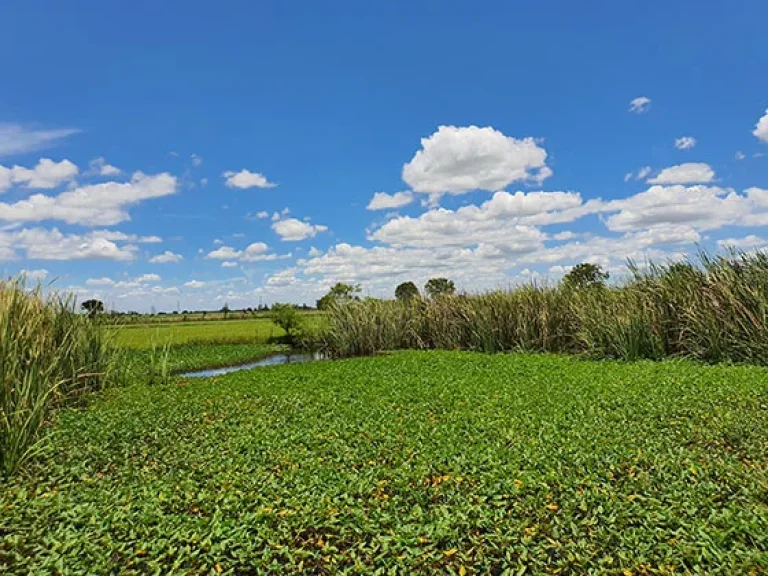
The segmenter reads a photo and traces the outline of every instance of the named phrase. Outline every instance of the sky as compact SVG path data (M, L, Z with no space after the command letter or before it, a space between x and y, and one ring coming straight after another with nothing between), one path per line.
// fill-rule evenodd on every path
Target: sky
M698 248L758 250L768 247L768 54L765 46L766 2L583 2L335 1L127 2L6 0L0 4L0 263L4 276L26 273L28 281L104 301L108 308L129 311L236 308L280 301L312 304L336 282L359 283L365 295L391 297L398 283L441 276L453 279L460 290L479 291L559 279L573 265L586 261L600 264L617 279L625 273L627 260L664 262L694 254Z

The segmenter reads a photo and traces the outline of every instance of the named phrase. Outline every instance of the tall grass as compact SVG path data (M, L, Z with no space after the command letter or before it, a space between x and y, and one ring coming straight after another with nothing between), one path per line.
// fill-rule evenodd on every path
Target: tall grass
M67 403L78 402L87 394L102 388L120 378L116 354L97 322L75 312L74 299L53 294L46 297L40 287L28 290L23 279L0 281L0 476L12 474L35 451L39 434L54 409Z
M581 354L596 358L657 359L668 357L686 357L712 362L726 361L768 364L768 255L761 253L749 254L733 252L716 256L701 253L695 263L650 264L642 270L630 262L628 280L621 285L608 287L600 285L580 289L567 285L530 285L511 290L472 295L445 296L430 300L388 301L370 299L334 307L329 313L326 327L319 336L321 344L332 356L370 355L383 350L410 348L470 349L492 352L517 350Z

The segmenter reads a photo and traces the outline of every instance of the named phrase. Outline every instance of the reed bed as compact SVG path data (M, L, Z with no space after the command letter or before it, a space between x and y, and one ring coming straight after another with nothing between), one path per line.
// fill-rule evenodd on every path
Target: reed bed
M532 284L514 289L477 294L449 295L433 299L389 300L370 299L332 307L319 337L321 346L332 356L343 357L375 354L380 351L411 348L428 349L479 350L489 352L518 351L581 354L589 357L633 360L684 357L710 362L740 362L768 364L768 257L765 253L729 253L713 256L701 252L694 262L649 265L641 269L630 262L628 280L619 285L607 286L600 284L580 288L564 283L553 285Z
M56 408L82 400L88 394L120 380L120 364L117 360L117 352L96 320L75 312L75 303L72 297L43 293L42 287L28 289L21 278L0 282L0 477L12 474L37 449L40 433Z

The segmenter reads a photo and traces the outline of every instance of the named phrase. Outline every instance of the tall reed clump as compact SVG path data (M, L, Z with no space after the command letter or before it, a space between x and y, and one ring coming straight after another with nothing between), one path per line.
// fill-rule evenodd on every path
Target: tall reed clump
M97 321L76 313L72 296L61 297L57 294L44 295L41 286L28 290L22 279L0 281L0 477L12 474L35 450L41 430L49 419L53 410L68 403L80 401L85 395L117 381L120 377L117 351L111 345Z
M650 264L642 269L630 263L628 280L617 286L529 285L510 290L471 295L449 295L433 299L387 300L372 299L332 306L326 328L319 336L321 345L333 356L367 355L386 350L406 348L436 348L478 350L493 352L514 350L582 354L590 357L634 360L686 357L712 362L726 361L768 364L768 254L731 252L715 256L700 253L696 263Z

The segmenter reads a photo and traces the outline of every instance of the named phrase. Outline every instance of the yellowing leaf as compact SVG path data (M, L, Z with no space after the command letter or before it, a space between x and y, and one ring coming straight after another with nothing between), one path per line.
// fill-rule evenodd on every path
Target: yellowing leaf
M444 551L444 555L448 557L450 557L456 554L458 550L456 548L452 548L452 549Z
M216 572L217 573L219 574L223 572L223 569L219 563L217 563L214 568Z
M459 576L465 576L467 571L466 572L466 568L463 566L462 565L459 569Z

